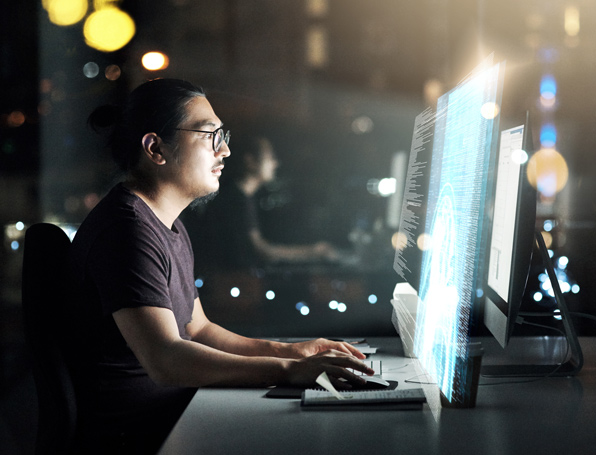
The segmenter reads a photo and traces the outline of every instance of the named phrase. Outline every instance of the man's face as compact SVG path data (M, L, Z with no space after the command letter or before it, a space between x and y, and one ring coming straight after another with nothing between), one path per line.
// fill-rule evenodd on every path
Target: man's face
M213 149L213 134L190 131L177 131L177 143L170 152L174 155L174 162L170 168L169 181L176 185L182 194L192 200L203 197L215 192L219 189L219 180L223 167L223 159L231 154L225 141L217 153ZM187 114L186 119L177 127L181 128L208 131L214 131L223 124L215 114L210 104L205 97L197 96L186 105Z

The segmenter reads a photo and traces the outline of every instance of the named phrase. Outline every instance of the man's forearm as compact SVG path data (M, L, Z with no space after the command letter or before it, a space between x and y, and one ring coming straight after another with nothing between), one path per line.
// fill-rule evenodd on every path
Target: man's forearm
M249 338L233 333L214 323L208 322L202 329L192 340L225 352L245 356L265 356L285 358L296 358L297 356L293 351L290 344L267 340Z
M289 373L293 360L270 357L259 357L234 354L226 352L195 342L180 340L168 347L168 349L153 363L159 375L152 375L157 382L166 385L197 387L206 386L253 386L264 387L287 382L289 378Z

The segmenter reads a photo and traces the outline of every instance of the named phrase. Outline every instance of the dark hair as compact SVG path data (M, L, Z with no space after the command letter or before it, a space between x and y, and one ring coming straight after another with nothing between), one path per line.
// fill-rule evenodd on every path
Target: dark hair
M96 131L111 127L109 142L113 158L122 171L128 172L136 167L140 157L141 138L147 133L153 132L159 135L165 143L170 142L174 137L177 128L184 119L186 113L185 108L189 101L198 96L205 96L203 89L183 80L173 79L155 79L144 83L131 92L123 106L106 105L96 108L88 118L88 124Z

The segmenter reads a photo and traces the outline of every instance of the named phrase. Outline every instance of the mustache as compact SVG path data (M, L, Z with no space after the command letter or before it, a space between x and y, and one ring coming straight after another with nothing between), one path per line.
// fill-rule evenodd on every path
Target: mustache
M213 167L212 169L215 169L221 166L224 166L224 162L223 160L219 160Z

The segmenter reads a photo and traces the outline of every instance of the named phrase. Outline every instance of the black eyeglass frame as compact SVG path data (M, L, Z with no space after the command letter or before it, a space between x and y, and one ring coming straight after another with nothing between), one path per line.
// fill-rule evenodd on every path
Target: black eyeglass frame
M224 133L223 127L219 127L213 131L198 130L194 129L180 128L175 128L175 130L197 132L202 133L213 134L212 146L215 153L219 152L223 143L229 144L231 134L229 129ZM221 138L219 142L216 147L216 138ZM217 133L221 130L221 134Z

